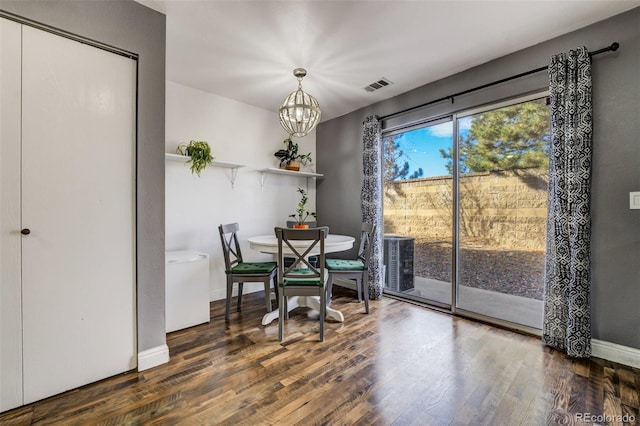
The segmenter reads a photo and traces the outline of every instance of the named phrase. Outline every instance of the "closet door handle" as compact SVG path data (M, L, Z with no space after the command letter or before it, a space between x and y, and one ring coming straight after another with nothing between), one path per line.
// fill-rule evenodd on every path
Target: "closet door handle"
M31 231L29 230L31 229L25 228L21 230L21 234L24 235L29 235Z

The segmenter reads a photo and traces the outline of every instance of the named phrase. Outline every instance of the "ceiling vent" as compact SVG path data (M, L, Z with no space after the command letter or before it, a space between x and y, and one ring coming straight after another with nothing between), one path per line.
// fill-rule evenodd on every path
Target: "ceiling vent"
M393 83L385 78L381 78L381 79L368 85L368 86L364 87L364 90L368 92L372 92L378 90L382 88L390 85L393 84Z

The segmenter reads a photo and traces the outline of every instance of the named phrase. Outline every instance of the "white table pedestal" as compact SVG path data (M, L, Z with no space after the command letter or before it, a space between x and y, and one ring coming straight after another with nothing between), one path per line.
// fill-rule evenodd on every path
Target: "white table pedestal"
M298 307L308 307L317 313L320 311L320 302L319 297L313 296L293 296L288 298L287 307L289 312ZM344 322L344 315L339 311L327 306L326 309L326 317L333 319L339 322ZM267 325L274 320L279 318L279 308L264 315L262 321L262 325Z

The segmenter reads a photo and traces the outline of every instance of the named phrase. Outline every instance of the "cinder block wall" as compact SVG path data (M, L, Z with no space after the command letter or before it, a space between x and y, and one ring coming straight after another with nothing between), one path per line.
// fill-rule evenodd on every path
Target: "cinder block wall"
M548 171L536 169L489 172L468 174L460 177L460 236L462 245L482 245L487 244L507 249L530 250L545 250ZM392 183L385 187L384 208L384 219L385 233L411 236L418 239L451 241L452 231L452 177L440 177L416 179Z

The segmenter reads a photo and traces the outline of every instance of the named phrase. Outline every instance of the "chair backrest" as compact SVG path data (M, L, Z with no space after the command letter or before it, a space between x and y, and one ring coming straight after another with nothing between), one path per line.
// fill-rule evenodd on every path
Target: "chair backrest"
M306 221L305 224L309 225L310 228L314 228L317 227L317 221ZM286 224L287 228L293 228L295 224L299 223L296 221L287 221Z
M278 266L279 282L283 282L284 278L301 278L305 279L314 278L323 279L325 266L325 249L324 247L325 239L328 233L328 227L324 227L308 229L292 229L276 227L275 232L278 242ZM311 255L318 256L319 260L316 267L307 258ZM293 258L293 262L286 267L284 261L285 254L289 257ZM302 246L297 246L292 242L304 240L310 242ZM290 253L285 253L285 249L289 249ZM304 269L304 273L299 272Z
M231 224L222 224L218 227L224 256L226 270L229 271L237 264L243 262L240 246L237 235L239 228L239 223L233 223Z
M372 223L363 222L361 228L361 232L359 249L358 254L358 259L362 261L367 269L369 262L370 258L372 237L374 226Z

